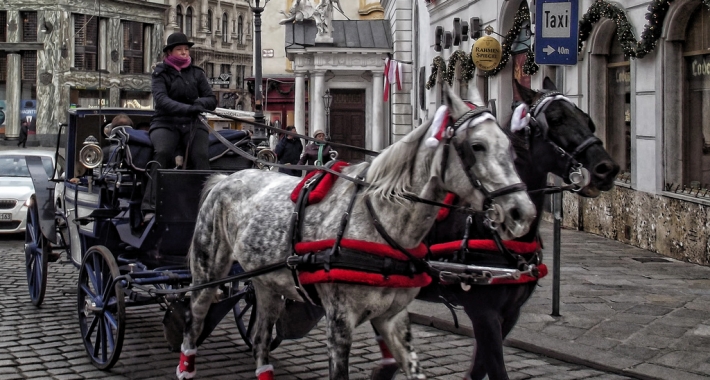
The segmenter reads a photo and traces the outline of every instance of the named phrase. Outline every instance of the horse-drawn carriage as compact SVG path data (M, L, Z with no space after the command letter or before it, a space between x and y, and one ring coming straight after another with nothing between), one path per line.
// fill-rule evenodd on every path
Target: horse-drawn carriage
M70 112L65 172L80 176L78 182L67 179L41 182L37 164L28 159L37 192L30 211L26 249L28 281L33 302L40 305L45 291L47 262L55 247L66 249L73 263L80 268L77 305L82 336L88 354L98 368L110 368L118 358L125 328L125 307L158 301L177 306L190 285L191 324L172 346L181 350L178 378L193 378L197 346L227 311L234 309L240 332L248 345L253 338L258 379L273 379L268 352L280 341L271 337L272 326L284 315L284 298L299 301L318 301L326 311L331 378L347 378L352 328L369 320L381 335L381 345L397 362L372 378L390 379L399 368L410 378L424 378L412 344L406 305L414 299L420 287L433 280L443 295L454 296L468 311L471 305L490 311L486 317L469 314L480 321L474 332L493 341L491 350L478 350L470 377L506 378L499 342L513 327L528 293L508 298L498 297L500 302L513 304L509 314L501 314L484 294L470 285L489 284L512 277L528 276L524 283L507 285L528 288L541 274L536 270L539 259L520 261L509 253L493 266L466 263L468 252L456 253L442 264L424 256L430 249L420 244L433 225L446 192L456 193L468 206L455 208L482 215L487 237L493 234L497 251L508 251L498 237L535 239L535 210L513 165L510 140L516 138L508 127L505 134L488 110L465 105L453 92L447 92L449 107L441 108L437 116L392 145L371 162L339 166L342 172L321 168L332 175L332 189L320 194L319 203L299 206L299 202L310 197L312 178L300 183L292 176L243 170L254 162L233 156L234 163L218 169L237 173L228 177L213 176L203 185L211 171L158 170L157 216L146 224L138 217L145 168L140 134L128 127L113 128L109 138L101 137L98 127L105 116L96 110L78 110ZM515 161L528 188L544 190L548 170L577 183L581 194L593 196L611 187L617 169L594 136L590 118L556 92L535 93L521 89L536 120L514 144L519 158ZM444 227L468 244L471 225L458 226L455 221ZM105 165L99 157L107 140L117 142ZM242 138L234 143L256 156L258 148ZM249 286L237 280L242 269L255 276ZM178 265L184 264L190 237L194 249L190 251L191 271ZM149 112L136 111L130 117L149 118ZM312 282L309 295L301 285ZM168 308L168 312L181 313L181 308ZM79 163L89 170L79 173Z
M79 269L77 308L79 324L86 351L94 365L102 369L111 368L119 358L125 330L127 308L154 303L169 305L186 299L185 293L159 295L152 292L160 289L180 289L190 284L191 278L186 259L198 209L199 194L206 178L216 172L228 173L255 166L253 162L238 155L211 136L209 148L211 171L176 170L171 168L157 170L157 197L155 217L145 222L140 209L152 152L152 146L147 132L127 125L111 125L107 123L120 113L127 113L135 125L148 122L153 111L132 109L73 109L69 111L65 135L60 128L58 140L66 138L65 163L60 178L48 178L41 162L30 156L27 161L36 188L29 207L25 249L28 285L32 303L38 306L43 302L47 281L48 262L58 260L64 250L69 261ZM253 289L242 281L221 286L221 301L214 306L220 310L218 320L233 309L239 332L250 347L249 329L252 324ZM226 130L218 132L233 145L253 156L268 157L271 153L254 145L247 131ZM239 265L234 264L231 274L241 272Z

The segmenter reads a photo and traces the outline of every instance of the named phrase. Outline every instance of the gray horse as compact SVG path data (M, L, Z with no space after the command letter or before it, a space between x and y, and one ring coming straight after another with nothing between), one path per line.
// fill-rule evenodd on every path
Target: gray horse
M303 241L317 241L335 238L342 216L347 210L351 197L356 197L343 238L369 242L387 244L372 222L376 216L387 232L401 247L417 247L433 225L439 207L413 201L408 195L441 202L448 191L457 194L478 209L489 208L503 237L509 239L526 234L536 210L525 192L514 187L521 182L512 162L510 143L493 117L487 113L472 115L469 108L447 87L450 120L459 124L440 129L430 120L386 149L370 163L347 166L341 172L352 178L366 171L365 180L370 186L358 193L355 183L339 178L322 201L306 208L301 231ZM189 256L194 286L226 277L235 260L247 271L285 261L293 252L290 231L294 205L289 196L299 180L291 176L257 170L244 170L228 176L218 175L210 177L205 186ZM348 361L354 328L368 320L375 326L409 379L425 379L411 343L412 336L406 307L419 292L419 288L391 288L339 283L322 283L314 285L326 313L326 327L331 379L348 379ZM252 279L256 294L257 319L254 331L253 350L259 380L273 379L273 367L268 363L272 327L284 308L284 298L304 301L297 290L290 269L281 269ZM195 375L194 363L197 347L195 342L202 330L206 313L215 296L215 287L192 293L190 324L186 327L177 374L180 379L191 378ZM371 201L375 216L368 211L365 198ZM432 138L443 138L443 142L432 144ZM468 148L469 154L460 154Z

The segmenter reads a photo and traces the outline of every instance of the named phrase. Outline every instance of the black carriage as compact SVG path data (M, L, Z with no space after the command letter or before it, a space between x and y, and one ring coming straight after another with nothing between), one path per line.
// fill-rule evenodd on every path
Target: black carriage
M35 185L35 192L28 211L25 251L28 286L31 300L37 307L43 303L47 281L48 262L57 261L65 251L67 260L79 269L77 293L77 310L82 340L92 363L100 369L110 369L119 359L126 326L126 309L133 306L159 303L167 307L166 319L180 307L184 308L190 295L178 290L189 286L191 278L186 259L198 210L200 191L206 178L216 172L227 173L255 166L253 162L235 153L212 135L210 139L210 162L212 171L179 170L174 168L157 170L156 214L151 220L144 221L140 206L147 180L146 168L150 165L152 150L148 132L127 126L112 126L107 123L120 113L127 113L136 125L149 122L153 110L118 109L73 109L69 111L67 128L60 128L57 145L65 139L66 145L60 178L48 178L39 158L29 157L27 163ZM251 312L254 304L253 290L248 282L235 282L221 285L221 300L210 310L214 326L232 309L239 332L247 345L251 347L250 334L254 316ZM249 132L226 130L218 132L235 146L253 156L269 157L270 153L252 143ZM156 294L157 290L178 289L174 294ZM171 348L179 351L179 341L171 341ZM242 272L236 263L231 274ZM56 155L61 159L60 148Z

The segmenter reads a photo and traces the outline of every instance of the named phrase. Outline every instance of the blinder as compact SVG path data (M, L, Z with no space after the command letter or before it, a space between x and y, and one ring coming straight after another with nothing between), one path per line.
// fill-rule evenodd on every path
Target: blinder
M490 111L484 107L476 107L467 112L454 123L449 119L449 125L446 130L444 138L444 146L443 157L440 170L442 181L445 181L446 164L448 160L449 149L449 144L452 144L462 164L467 177L472 186L483 193L484 197L483 206L487 220L486 224L494 231L505 219L505 215L501 206L495 203L494 199L498 197L520 191L526 191L527 189L525 184L521 182L498 189L493 191L489 191L485 188L472 170L477 161L472 146L465 138L461 139L456 135L456 131L471 120L475 121L478 118L488 119L484 114L487 114L495 120ZM474 128L480 123L473 123L466 128Z
M578 187L573 191L578 191L589 185L591 178L589 171L579 162L578 157L590 147L597 144L602 144L601 140L593 134L587 138L581 143L570 153L548 138L549 126L545 116L545 112L550 103L555 100L563 100L572 103L559 92L551 91L546 93L532 105L530 113L531 115L530 124L537 128L536 135L541 134L544 140L562 155L562 157L567 157L566 170L569 174L565 181Z

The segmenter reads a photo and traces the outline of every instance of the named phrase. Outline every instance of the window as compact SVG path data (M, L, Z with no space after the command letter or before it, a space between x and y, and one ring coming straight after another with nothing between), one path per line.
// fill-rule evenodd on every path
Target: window
M21 51L22 70L21 77L22 81L26 81L35 82L37 79L37 51L31 50L33 51Z
M0 42L7 42L7 11L0 11Z
M222 42L227 43L228 41L228 17L227 13L224 13L222 19Z
M239 44L243 44L243 19L241 15L238 17L237 28L237 43Z
M186 36L190 37L193 36L193 11L191 7L188 7L186 11L185 22L185 32Z
M179 5L177 5L176 10L176 21L178 28L180 32L184 32L183 27L183 18L182 7Z
M214 78L214 64L212 63L206 63L205 66L205 73L208 80Z
M213 13L211 9L209 9L207 15L207 28L210 33L213 29Z
M145 72L144 68L143 47L143 24L138 22L122 21L123 31L123 60L122 73L129 74L141 74Z
M221 64L220 67L220 74L222 74L226 73L231 74L231 65L227 64ZM229 88L229 85L220 85L220 88ZM231 82L231 77L230 80Z
M0 83L5 83L7 79L7 52L5 51L0 51Z
M94 16L81 14L74 14L74 43L75 47L74 54L74 68L79 70L94 71L97 69L98 59L98 18Z
M710 46L710 10L704 6L699 6L698 11L693 13L688 25L683 50L685 69L685 102L682 134L683 138L682 146L683 152L683 186L695 189L710 189L710 54L706 54Z
M630 101L631 97L630 90L630 63L624 55L622 47L618 40L618 35L616 32L612 38L610 54L607 60L607 94L606 149L614 160L621 168L620 174L617 178L621 181L630 182L631 162L631 124Z
M37 42L37 32L38 28L37 17L37 12L31 11L25 12L20 12L20 16L22 20L22 42Z

